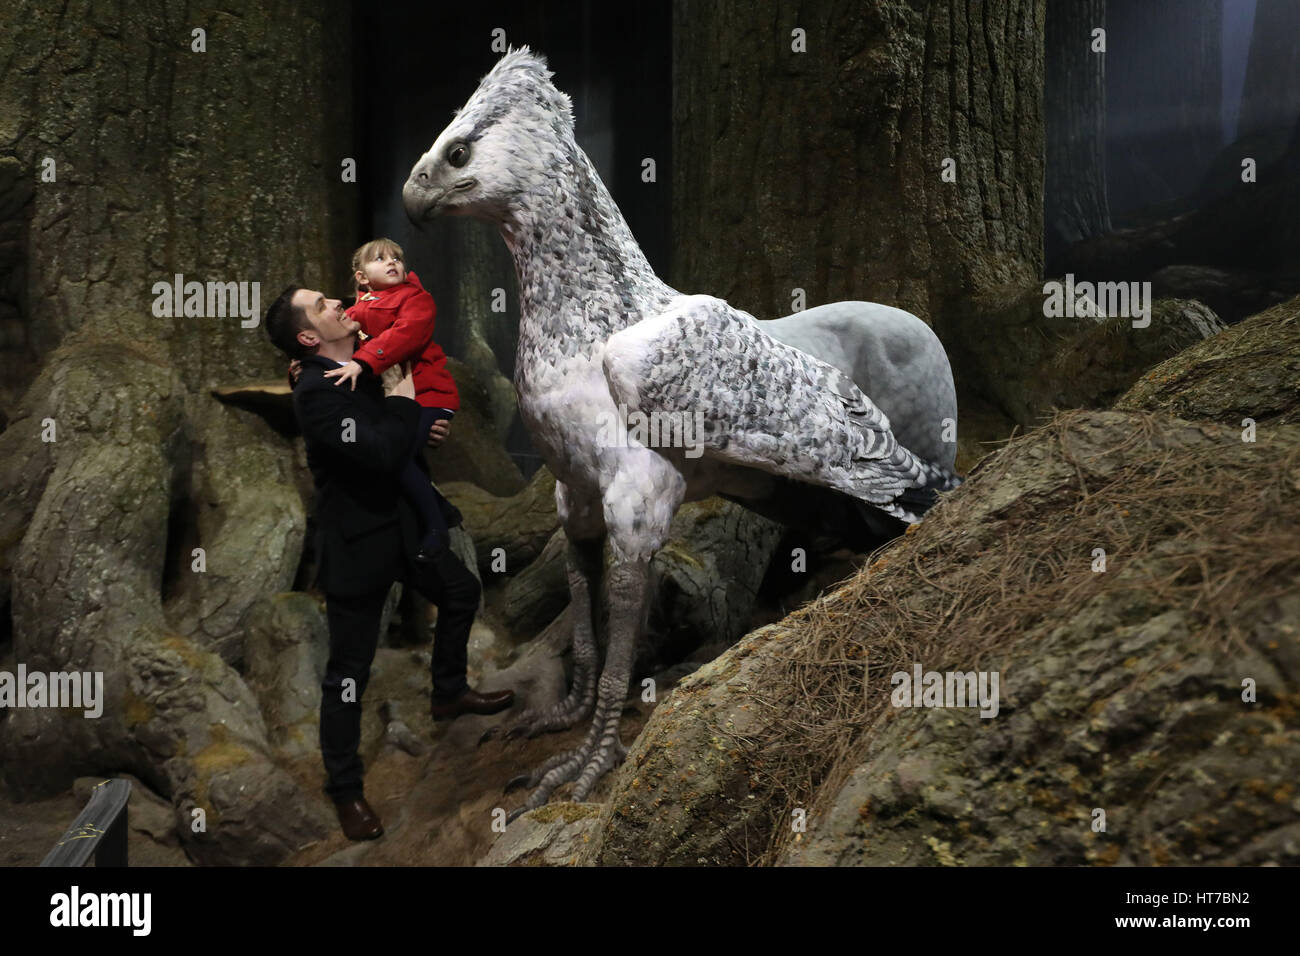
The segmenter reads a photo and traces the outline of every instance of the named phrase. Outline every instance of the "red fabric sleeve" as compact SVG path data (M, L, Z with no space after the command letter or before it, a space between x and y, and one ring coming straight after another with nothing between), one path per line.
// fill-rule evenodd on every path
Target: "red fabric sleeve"
M360 303L347 313L362 325L362 330L372 337L353 353L353 359L366 365L378 376L395 364L418 357L433 338L436 307L432 296L421 288L403 300L395 310L375 308L375 301ZM387 317L386 312L393 317L391 324L375 335L370 330L379 327Z

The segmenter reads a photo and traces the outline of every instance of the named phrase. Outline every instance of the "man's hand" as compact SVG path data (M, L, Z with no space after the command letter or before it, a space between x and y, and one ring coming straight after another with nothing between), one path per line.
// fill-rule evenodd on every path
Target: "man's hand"
M430 447L437 447L443 443L449 434L449 421L445 419L440 419L435 421L430 430L427 442Z
M336 379L333 384L338 385L347 382L351 382L351 389L355 391L355 382L363 370L361 364L353 360L338 368L324 373L324 377L328 379Z
M300 376L302 367L300 359L294 359L289 363L287 371L288 382L291 389L295 386Z

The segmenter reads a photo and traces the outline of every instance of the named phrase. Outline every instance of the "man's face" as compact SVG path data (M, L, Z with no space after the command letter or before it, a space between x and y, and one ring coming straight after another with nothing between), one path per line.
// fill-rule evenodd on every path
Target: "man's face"
M352 338L360 328L359 323L347 316L340 299L327 299L321 292L301 288L293 296L293 305L302 309L312 327L298 332L298 341L308 347L315 347L321 344Z

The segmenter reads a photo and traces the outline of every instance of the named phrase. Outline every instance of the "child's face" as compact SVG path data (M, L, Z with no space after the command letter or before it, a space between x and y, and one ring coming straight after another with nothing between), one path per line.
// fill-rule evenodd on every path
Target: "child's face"
M367 285L371 290L387 288L405 282L406 270L402 259L392 250L380 250L369 261L361 263L361 269L356 275L358 284Z

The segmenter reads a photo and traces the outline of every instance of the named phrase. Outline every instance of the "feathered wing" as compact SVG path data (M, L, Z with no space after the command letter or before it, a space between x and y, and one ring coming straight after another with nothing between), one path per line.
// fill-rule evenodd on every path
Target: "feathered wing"
M684 296L663 312L616 333L606 344L604 367L614 401L648 416L669 413L694 421L697 412L702 413L704 434L695 438L713 457L841 491L909 522L918 520L915 489L946 490L959 482L949 471L918 459L896 441L887 417L847 376L835 368L766 334L751 315L732 308L725 301L709 296Z

